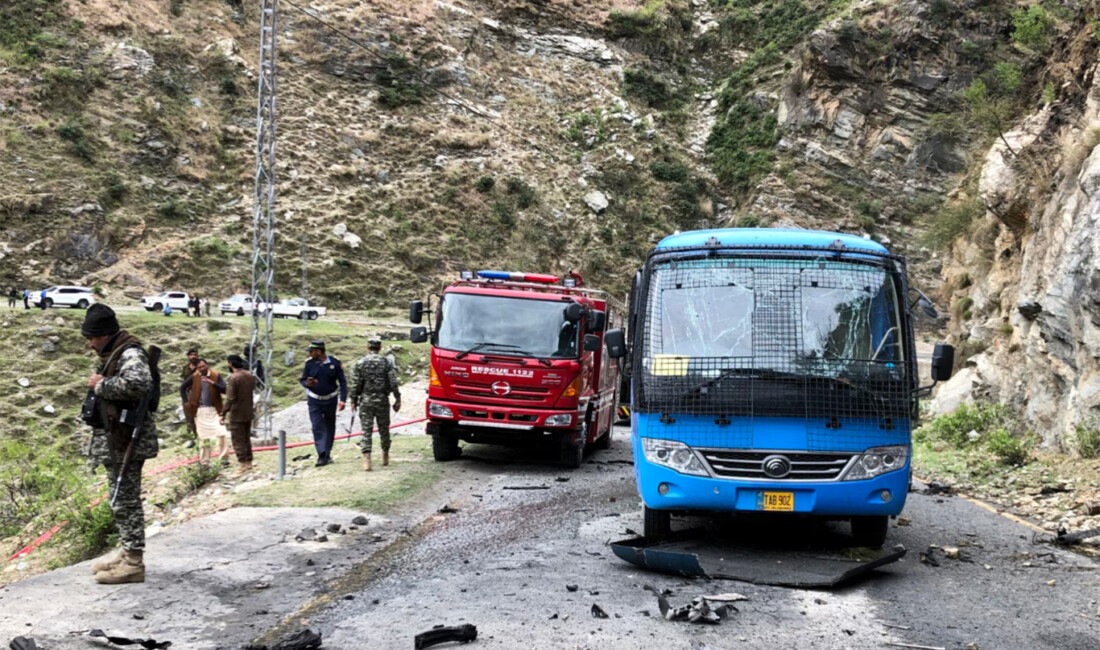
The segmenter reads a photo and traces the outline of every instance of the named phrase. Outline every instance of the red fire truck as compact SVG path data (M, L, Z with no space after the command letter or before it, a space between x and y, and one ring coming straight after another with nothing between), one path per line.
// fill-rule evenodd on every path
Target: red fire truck
M551 443L566 467L579 467L587 447L606 448L610 445L619 375L617 363L608 357L603 334L620 316L618 305L605 292L584 288L580 275L572 272L562 280L552 275L492 271L464 272L459 280L446 287L435 306L414 300L410 306L410 320L416 325L428 314L428 327L413 327L410 338L415 343L432 341L426 432L433 436L433 456L438 461L452 460L460 456L459 440L475 443L508 444Z

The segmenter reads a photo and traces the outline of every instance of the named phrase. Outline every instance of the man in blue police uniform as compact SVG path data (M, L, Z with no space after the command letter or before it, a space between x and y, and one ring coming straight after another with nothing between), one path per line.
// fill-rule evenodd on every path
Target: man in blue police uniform
M327 355L324 341L311 341L309 348L310 359L306 362L300 381L301 385L307 389L307 401L315 445L318 455L317 467L332 463L331 455L336 429L336 412L344 410L347 396L347 382L341 362L334 357Z

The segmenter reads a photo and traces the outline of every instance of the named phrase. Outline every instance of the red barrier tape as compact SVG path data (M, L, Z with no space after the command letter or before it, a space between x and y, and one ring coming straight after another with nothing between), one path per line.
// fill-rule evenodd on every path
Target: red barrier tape
M67 519L56 525L8 558L8 563L30 553L50 539L64 526L68 523ZM199 456L182 459L150 471L146 475L151 477L185 466L193 464L199 461ZM426 421L428 418L420 418L393 424L389 428L394 429ZM343 440L364 435L361 431L334 437L334 440ZM304 441L285 445L287 449L313 445L313 441ZM253 452L270 451L277 450L278 446L253 447ZM89 507L94 507L106 498L106 493L91 503ZM378 431L377 426L372 431ZM230 447L229 453L234 453Z

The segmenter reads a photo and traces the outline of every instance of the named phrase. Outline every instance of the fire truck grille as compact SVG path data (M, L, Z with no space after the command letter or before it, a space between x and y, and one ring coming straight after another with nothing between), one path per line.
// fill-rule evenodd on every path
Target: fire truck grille
M514 401L531 401L542 402L546 400L550 393L549 388L537 387L510 387L508 392L503 394L494 389L493 384L487 383L463 382L457 382L454 386L457 393L463 397L504 399Z
M847 467L854 455L849 453L828 454L824 453L798 453L779 451L754 451L707 449L700 449L703 457L716 476L723 478L755 480L806 481L829 481L838 479L843 471ZM789 463L789 472L780 477L770 476L765 470L765 461L775 456L783 456Z

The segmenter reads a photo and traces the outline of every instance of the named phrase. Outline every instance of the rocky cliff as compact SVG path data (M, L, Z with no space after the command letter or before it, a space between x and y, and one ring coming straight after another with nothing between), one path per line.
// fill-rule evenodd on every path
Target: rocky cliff
M1097 11L1090 2L1020 3L990 0L393 0L281 2L277 279L281 293L306 292L331 307L399 306L462 268L494 265L548 271L580 270L592 283L620 292L655 240L675 230L715 226L776 225L835 229L877 238L910 258L914 283L942 302L965 369L940 404L987 394L1016 403L1053 444L1100 403L1094 354L1097 305L1091 240L1097 130L1093 84ZM179 287L214 296L249 284L256 2L235 0L10 0L0 12L0 282L25 284L70 281L94 284L112 301L126 301L153 289Z

